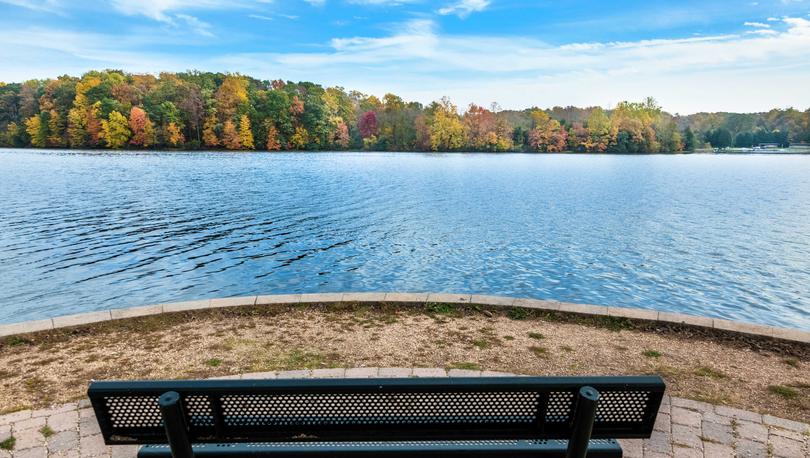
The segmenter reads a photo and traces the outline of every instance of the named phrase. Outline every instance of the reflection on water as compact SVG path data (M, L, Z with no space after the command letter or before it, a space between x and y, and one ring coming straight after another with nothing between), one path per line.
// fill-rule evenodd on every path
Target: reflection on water
M356 291L450 291L510 295L676 311L810 329L810 156L629 156L337 153L248 154L244 153L66 153L4 150L0 152L0 322L11 322L69 313L187 299L262 293Z

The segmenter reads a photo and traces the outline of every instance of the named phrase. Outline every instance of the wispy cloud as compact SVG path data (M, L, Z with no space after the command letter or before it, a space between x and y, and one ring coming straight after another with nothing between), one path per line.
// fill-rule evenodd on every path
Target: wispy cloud
M5 4L30 10L40 12L48 12L58 14L62 14L61 6L58 0L0 0L0 4Z
M460 1L439 9L437 12L441 15L447 15L454 14L462 18L467 16L474 12L480 12L485 10L490 4L490 0L460 0Z
M772 25L760 22L744 22L744 25L747 26L757 28L770 28L771 26Z

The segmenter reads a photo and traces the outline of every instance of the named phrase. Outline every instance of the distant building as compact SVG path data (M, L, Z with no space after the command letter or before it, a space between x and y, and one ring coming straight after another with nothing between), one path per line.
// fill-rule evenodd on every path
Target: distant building
M778 149L780 144L776 143L760 143L757 147L757 148L762 149Z

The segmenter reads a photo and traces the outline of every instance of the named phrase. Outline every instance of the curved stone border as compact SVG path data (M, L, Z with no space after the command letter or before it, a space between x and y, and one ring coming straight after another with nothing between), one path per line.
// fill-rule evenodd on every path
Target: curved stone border
M371 293L358 293L286 294L250 296L167 303L62 316L47 319L0 325L0 337L120 319L184 311L243 306L296 304L375 303L428 304L435 303L468 304L526 308L594 316L625 318L672 324L679 324L801 343L810 343L810 332L794 329L781 328L736 321L643 309L579 304L548 300L481 295L442 293L369 292Z
M805 457L810 455L810 425L767 415L665 395L651 437L643 440L620 440L626 458L668 458L681 457L714 458L750 456ZM0 441L15 436L15 448L10 451L0 450L0 457L20 458L36 456L45 457L69 456L86 457L136 457L138 446L122 446L108 447L104 443L88 399L38 410L25 410L0 416ZM393 367L389 368L359 367L238 374L217 379L367 378L512 376L508 373L454 369ZM39 430L46 425L54 432L46 438Z

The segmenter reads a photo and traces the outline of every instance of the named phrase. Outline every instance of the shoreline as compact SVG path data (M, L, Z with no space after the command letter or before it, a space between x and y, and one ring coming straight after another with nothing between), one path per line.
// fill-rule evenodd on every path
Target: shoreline
M48 331L109 321L179 312L234 307L287 305L344 304L364 304L415 305L445 304L502 307L517 309L527 309L599 318L618 319L696 328L704 332L737 334L746 337L777 340L800 344L810 344L810 332L803 330L762 325L753 323L645 309L570 303L551 300L455 293L419 293L389 292L369 293L348 292L342 293L257 295L253 296L218 298L155 304L59 316L43 319L4 324L0 324L0 338L43 331Z

